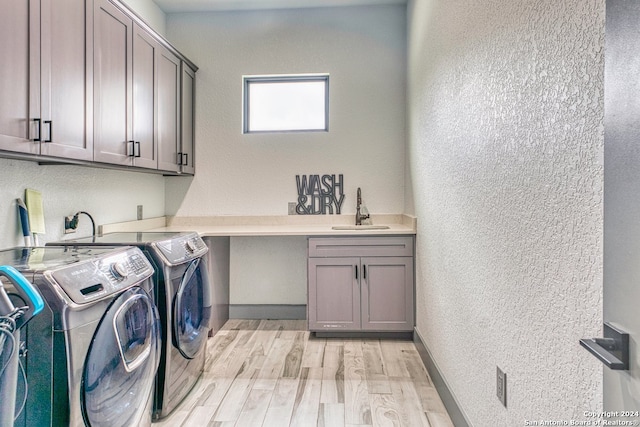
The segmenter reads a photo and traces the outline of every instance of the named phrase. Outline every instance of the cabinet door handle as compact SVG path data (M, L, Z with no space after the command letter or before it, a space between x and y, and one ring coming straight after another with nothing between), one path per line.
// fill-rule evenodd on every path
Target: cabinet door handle
M132 144L131 145L127 145L127 156L130 157L135 157L135 141L129 139L128 144Z
M49 138L45 140L42 141L46 143L51 142L52 142L52 132L53 134L52 127L52 120L45 120L44 123L49 125Z
M37 127L38 131L37 137L32 139L33 142L40 142L41 140L42 123L40 118L34 118L33 121L37 123Z
M134 142L134 157L139 158L141 157L141 150L140 143L141 142L138 141ZM136 152L135 148L136 149L137 147L137 152Z
M355 269L355 279L358 279L358 267L356 264Z
M178 165L182 165L183 154L182 152L178 152L177 155L177 163Z
M366 279L367 274L366 271L366 265L363 265L363 279Z
M188 165L188 153L184 153L183 156L184 156L184 160L183 165Z

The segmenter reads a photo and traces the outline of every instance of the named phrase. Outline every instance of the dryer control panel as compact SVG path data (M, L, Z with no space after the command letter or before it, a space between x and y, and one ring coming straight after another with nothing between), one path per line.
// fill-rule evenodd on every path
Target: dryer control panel
M153 275L154 269L144 255L138 248L130 247L122 247L114 250L99 257L65 267L45 274L51 278L64 294L59 296L68 298L71 305L80 305L97 301L140 283Z
M168 265L173 266L185 263L197 258L204 256L209 250L203 240L199 237L197 233L184 233L169 239L152 243L152 247L162 258Z

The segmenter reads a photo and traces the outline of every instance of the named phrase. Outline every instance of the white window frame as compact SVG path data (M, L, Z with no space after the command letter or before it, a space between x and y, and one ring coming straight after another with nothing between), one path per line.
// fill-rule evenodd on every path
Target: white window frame
M281 75L261 75L243 76L243 99L242 130L244 134L269 133L314 132L329 132L329 73L322 74L303 74ZM254 83L297 83L300 82L323 82L325 86L325 92L324 97L325 107L324 128L297 129L254 130L249 130L250 118L250 85Z

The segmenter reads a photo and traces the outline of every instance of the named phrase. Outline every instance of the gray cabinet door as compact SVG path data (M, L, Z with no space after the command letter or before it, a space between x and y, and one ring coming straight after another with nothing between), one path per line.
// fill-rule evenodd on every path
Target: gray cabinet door
M369 257L361 259L362 276L361 281L361 303L362 317L361 322L363 330L387 331L413 331L414 319L413 268L413 257Z
M181 149L184 159L181 165L181 171L186 174L195 174L195 117L194 113L195 109L195 72L183 62L182 64L181 99Z
M159 44L148 32L136 24L134 28L133 41L133 125L133 166L156 169L158 164L157 127L158 120L157 113L157 60L159 49Z
M93 7L83 0L42 0L41 5L41 102L42 138L40 154L82 160L93 160L93 138L92 131L93 117L87 113L87 105L90 113L92 102L92 46L91 42Z
M344 258L309 258L308 263L309 280L308 287L308 307L309 329L313 331L359 331L361 324L360 317L360 290L359 282L360 258Z
M86 113L87 105L91 103L91 79L87 77L92 73L90 57L91 45L87 40L86 28L90 28L92 11L83 0L56 0L55 6L51 0L11 2L2 0L0 22L0 54L3 59L0 70L0 148L17 152L85 160L91 160L93 156L92 137L92 117Z
M40 66L39 1L0 0L0 77L0 150L38 154L40 145L30 139L38 137L36 122L32 119L39 119L39 72Z
M180 170L179 163L182 157L179 152L180 136L180 127L179 123L180 113L179 109L180 101L180 66L181 62L179 58L165 48L161 48L158 58L158 139L159 143L158 148L159 157L158 162L158 168L162 170L177 172Z
M95 0L94 17L94 161L122 165L131 165L133 153L131 113L132 109L132 39L133 23L131 18L107 0Z

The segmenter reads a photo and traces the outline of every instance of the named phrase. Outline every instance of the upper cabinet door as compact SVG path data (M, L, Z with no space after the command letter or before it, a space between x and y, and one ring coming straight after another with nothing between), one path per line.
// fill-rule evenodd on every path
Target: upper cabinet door
M92 98L92 62L91 58L92 46L91 42L92 32L90 26L92 22L93 10L91 3L83 0L41 0L41 102L42 138L40 154L82 160L93 160L93 139L92 130L93 118L91 114Z
M158 124L159 156L158 169L167 171L178 172L185 156L179 151L180 137L180 113L179 109L180 101L180 70L181 60L167 49L162 47L158 59Z
M39 154L39 144L31 139L38 139L39 124L35 119L39 119L39 97L40 41L39 26L40 16L39 1L0 0L0 146L0 150Z
M186 174L195 174L195 113L195 72L183 62L182 69L181 114L181 149L186 158L182 163L182 172Z
M132 125L131 121L132 105L132 44L133 20L107 0L95 0L94 17L94 161L122 165L131 165L135 147L132 137Z
M158 165L157 126L157 60L159 53L159 44L150 34L135 23L133 39L133 124L134 158L133 162L134 166L156 169Z

